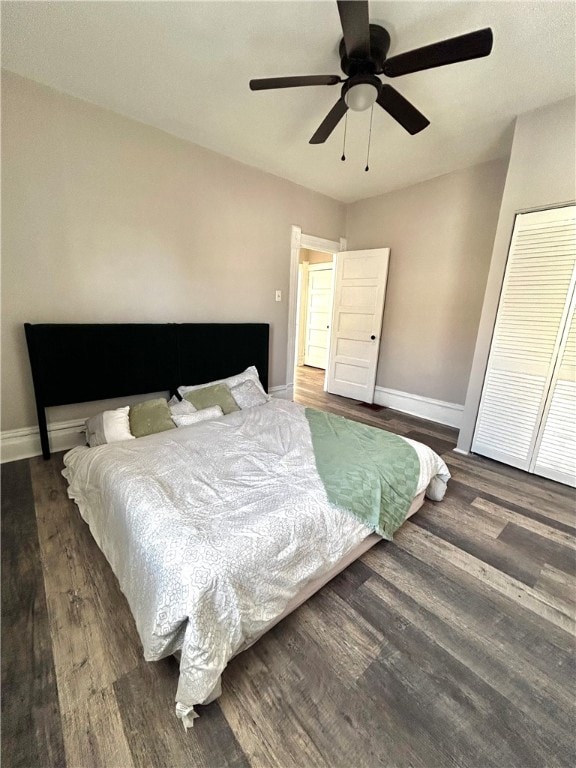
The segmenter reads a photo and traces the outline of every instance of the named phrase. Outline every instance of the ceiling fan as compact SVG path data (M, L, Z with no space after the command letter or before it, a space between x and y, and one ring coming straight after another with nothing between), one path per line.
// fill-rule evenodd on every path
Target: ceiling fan
M309 143L318 144L325 142L348 110L364 111L376 103L395 119L406 131L413 135L421 131L429 125L429 120L422 114L393 87L381 81L378 75L384 74L388 79L428 69L486 56L491 52L493 39L492 30L487 28L448 39L388 58L390 36L386 29L378 25L369 23L368 0L337 0L343 35L339 48L342 70L348 77L342 78L338 75L318 75L255 79L250 81L250 90L260 90L307 86L343 84L340 97L312 137Z

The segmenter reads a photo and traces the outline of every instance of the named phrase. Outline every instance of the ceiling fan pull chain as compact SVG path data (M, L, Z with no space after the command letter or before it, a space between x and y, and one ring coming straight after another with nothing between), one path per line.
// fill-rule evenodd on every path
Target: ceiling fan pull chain
M347 130L347 113L346 111L345 118L344 130L343 149L343 153L341 158L342 162L346 160L345 151L346 136Z
M373 104L371 108L370 121L369 136L367 154L367 161L365 169L366 172L370 171L369 170L369 158L370 148L371 138L372 126L373 108Z

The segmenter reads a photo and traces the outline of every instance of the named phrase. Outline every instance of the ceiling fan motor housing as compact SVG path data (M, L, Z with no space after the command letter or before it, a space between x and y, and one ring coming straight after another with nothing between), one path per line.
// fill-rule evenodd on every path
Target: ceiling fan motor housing
M370 53L368 57L348 57L346 51L344 40L343 38L339 45L339 53L341 60L341 68L344 73L350 77L361 74L382 74L384 65L390 46L390 36L386 29L376 24L369 24L370 36Z
M352 109L362 111L367 108L368 104L360 106L354 106L352 101L347 98L346 97L349 91L356 86L361 85L369 85L375 88L376 92L368 102L373 103L379 95L382 88L382 83L379 78L372 74L357 74L345 81L342 87L341 96L345 101L348 106Z

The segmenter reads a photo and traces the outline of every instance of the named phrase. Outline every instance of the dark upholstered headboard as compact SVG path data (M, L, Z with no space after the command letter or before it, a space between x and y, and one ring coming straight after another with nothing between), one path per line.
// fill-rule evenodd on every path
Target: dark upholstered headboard
M268 390L269 324L33 324L25 323L25 330L34 387L43 456L49 459L50 453L45 411L47 407L164 391L174 392L178 386L200 384L239 373L252 364L256 366L264 388Z

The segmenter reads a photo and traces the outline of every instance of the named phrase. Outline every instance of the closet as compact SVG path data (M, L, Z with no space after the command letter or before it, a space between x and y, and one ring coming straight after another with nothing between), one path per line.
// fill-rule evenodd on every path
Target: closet
M517 215L513 232L472 447L472 451L530 472L576 486L576 205Z

